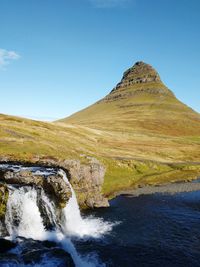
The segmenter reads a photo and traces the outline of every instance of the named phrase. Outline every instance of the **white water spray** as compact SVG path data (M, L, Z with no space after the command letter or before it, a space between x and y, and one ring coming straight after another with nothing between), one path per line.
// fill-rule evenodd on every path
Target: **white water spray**
M62 228L66 235L70 236L74 236L79 238L88 237L98 238L112 230L112 224L110 223L104 222L102 219L98 218L91 218L93 217L83 218L81 215L77 200L76 195L71 185L68 180L64 171L60 171L60 173L63 177L63 178L70 187L72 193L72 197L70 198L68 203L64 209L63 210L63 215Z
M55 208L54 204L49 199L42 189L39 191L33 187L28 186L17 188L13 187L9 189L9 198L7 204L7 209L5 221L8 233L13 238L20 236L37 240L49 240L57 243L70 253L77 267L92 267L103 266L105 265L99 264L97 260L88 258L86 259L82 258L78 253L71 240L72 237L81 238L99 238L104 234L112 230L112 224L105 222L101 219L89 217L90 218L82 218L74 190L68 180L64 171L60 170L60 174L64 177L63 178L70 187L72 192L72 196L66 206L62 211L61 228L57 223ZM38 198L41 198L41 200L46 209L46 212L49 219L56 227L54 231L46 231L43 220L38 205Z
M28 238L32 238L38 240L45 240L45 230L39 210L37 203L37 191L33 188L29 187L29 188L20 187L22 188L16 189L12 188L9 192L9 197L7 205L7 210L5 220L6 226L10 236L12 237L21 236Z

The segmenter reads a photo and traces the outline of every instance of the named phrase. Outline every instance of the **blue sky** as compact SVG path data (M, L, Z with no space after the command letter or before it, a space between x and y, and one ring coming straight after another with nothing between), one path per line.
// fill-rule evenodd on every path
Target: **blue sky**
M200 15L200 0L195 0L0 0L0 81L1 103L0 113L10 114L48 120L62 118L91 104L106 95L116 84L121 78L123 72L137 61L142 60L154 66L158 71L165 84L175 93L178 98L200 113Z

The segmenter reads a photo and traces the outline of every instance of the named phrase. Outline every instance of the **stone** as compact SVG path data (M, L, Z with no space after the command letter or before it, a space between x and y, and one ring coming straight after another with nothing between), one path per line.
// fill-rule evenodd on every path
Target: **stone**
M71 198L72 194L70 187L65 181L62 176L58 174L59 175L51 175L47 177L47 181L48 185L52 188L54 193L58 200L58 202L63 209L70 198Z
M104 180L105 168L96 158L84 155L82 155L86 160L87 163L83 163L76 159L57 160L52 158L40 158L38 157L36 162L34 162L35 166L51 167L58 168L62 168L66 173L69 180L77 195L77 199L79 204L81 208L88 208L101 207L109 206L108 200L104 198L101 191ZM2 172L0 169L0 182L3 181L11 184L34 185L39 186L45 188L47 193L55 195L61 207L65 207L66 203L71 195L68 185L62 181L58 175L45 180L43 176L37 175L25 170L15 173L12 171ZM24 164L31 166L33 163L26 163Z
M102 196L101 190L104 180L105 171L105 167L95 158L91 157L86 157L88 161L88 164L81 164L79 160L66 160L62 163L62 167L67 170L69 176L70 182L74 189L77 194L77 198L80 206L86 208L105 207L109 206L108 200Z
M16 243L9 240L8 240L1 238L0 239L0 253L5 253L12 249L16 247Z
M141 61L135 63L132 67L125 71L121 80L112 90L106 97L99 101L97 102L99 103L102 101L106 102L115 101L119 99L127 99L131 97L132 96L143 93L166 96L166 95L170 96L174 96L174 94L167 88L166 88L162 82L158 73L152 66ZM152 84L156 85L152 89ZM150 88L148 88L148 85L151 85ZM159 84L160 88L158 89ZM140 84L139 86L137 85Z
M23 169L17 172L16 172L8 170L1 171L0 182L3 182L7 184L14 185L14 184L21 185L27 185L39 187L42 187L46 193L52 195L52 192L56 200L61 207L65 207L72 193L71 192L70 186L65 182L62 176L58 173L56 173L47 177L43 175L37 175L30 171L32 170L23 170Z

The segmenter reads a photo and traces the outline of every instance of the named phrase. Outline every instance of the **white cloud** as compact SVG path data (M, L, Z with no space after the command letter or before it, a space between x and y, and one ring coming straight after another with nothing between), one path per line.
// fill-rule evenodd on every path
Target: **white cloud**
M99 8L107 8L118 7L122 7L126 6L126 4L130 3L131 0L89 0L89 1L94 7Z
M6 68L4 67L10 63L10 62L14 60L18 60L20 57L20 55L14 51L10 51L3 49L0 48L0 68Z

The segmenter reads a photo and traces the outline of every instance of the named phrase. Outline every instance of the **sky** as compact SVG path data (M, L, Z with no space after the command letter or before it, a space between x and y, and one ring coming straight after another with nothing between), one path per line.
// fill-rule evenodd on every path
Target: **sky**
M200 0L194 0L0 0L0 96L1 100L0 113L15 115L42 120L53 120L65 117L97 101L109 93L122 77L123 72L137 61L143 61L152 65L159 73L163 81L175 94L179 99L200 113Z

